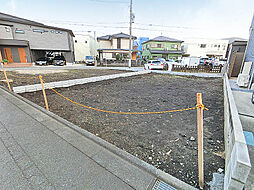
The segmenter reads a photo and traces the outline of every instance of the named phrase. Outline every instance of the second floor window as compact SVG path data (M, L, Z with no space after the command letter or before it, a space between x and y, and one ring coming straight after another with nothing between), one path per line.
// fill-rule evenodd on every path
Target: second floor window
M24 30L20 30L16 29L15 32L15 33L24 34L26 32Z
M176 44L172 44L171 47L171 49L177 49L178 47L178 45Z
M206 48L206 44L200 44L200 48Z
M42 29L33 29L33 33L34 32L44 33L46 31Z
M121 49L121 39L119 37L117 40L117 49Z

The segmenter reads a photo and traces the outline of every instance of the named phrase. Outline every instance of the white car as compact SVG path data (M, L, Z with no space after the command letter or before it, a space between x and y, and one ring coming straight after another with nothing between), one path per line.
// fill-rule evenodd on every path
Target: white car
M164 69L164 65L161 61L157 60L152 60L148 61L145 65L144 63L144 67L146 70L159 69L163 70Z

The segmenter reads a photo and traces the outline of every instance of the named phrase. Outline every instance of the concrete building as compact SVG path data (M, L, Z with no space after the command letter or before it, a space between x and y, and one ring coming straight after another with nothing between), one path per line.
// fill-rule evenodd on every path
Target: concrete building
M36 60L41 57L43 57L48 53L54 53L63 54L65 57L67 62L74 62L74 50L73 39L74 35L71 30L50 26L45 25L41 23L2 13L0 13L0 51L3 59L7 59L11 63L26 63L32 62Z
M129 34L119 33L117 34L102 36L97 38L99 48L96 50L99 52L99 56L100 60L105 59L116 59L116 55L119 54L125 59L128 57L129 49ZM132 54L132 60L136 60L136 50L133 49L133 41L137 38L134 36L132 36L131 44Z
M186 39L184 43L183 44L183 49L186 55L193 57L208 57L225 58L228 44L228 40L224 40L208 39Z
M158 37L151 39L143 43L143 48L142 57L146 59L158 58L171 59L177 59L181 57L182 57L183 51L181 51L181 45L183 41L163 36L158 36Z
M95 46L95 42L94 37L88 34L75 34L74 40L74 44L75 60L77 62L81 62L85 61L87 55L88 56L96 56L95 53L97 53L97 50Z

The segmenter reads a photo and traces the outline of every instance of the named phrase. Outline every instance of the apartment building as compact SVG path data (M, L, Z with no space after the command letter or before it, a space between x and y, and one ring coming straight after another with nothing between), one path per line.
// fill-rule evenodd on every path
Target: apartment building
M183 49L185 53L186 54L192 57L208 57L225 58L227 50L228 42L228 40L212 39L186 39L183 44Z

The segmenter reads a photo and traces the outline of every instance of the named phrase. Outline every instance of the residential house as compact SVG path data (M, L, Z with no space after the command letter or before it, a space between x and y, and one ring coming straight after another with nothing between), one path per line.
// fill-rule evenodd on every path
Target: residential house
M181 45L183 41L167 37L163 36L158 36L158 37L151 39L143 43L143 50L142 57L145 59L163 58L166 59L177 59L183 56L183 51L181 51Z
M186 55L193 57L207 57L224 58L226 57L226 53L228 44L228 40L212 39L186 39L184 43L183 44L183 49Z
M30 63L36 60L41 57L43 57L48 53L56 53L61 54L65 56L67 62L74 62L74 50L73 39L74 35L71 30L50 26L45 25L41 23L10 15L2 13L0 13L0 52L3 59L7 59L11 63Z
M124 58L128 58L129 48L129 34L119 33L117 34L102 36L97 38L99 48L97 50L99 53L99 58L100 60L107 59L116 59L116 55L119 54ZM132 36L131 41L132 56L132 60L135 60L136 58L136 50L133 49L133 41L137 38L134 36Z

